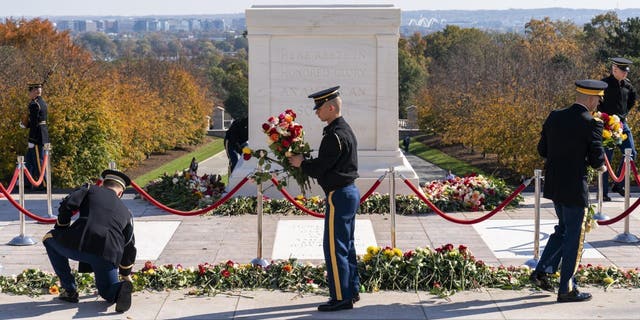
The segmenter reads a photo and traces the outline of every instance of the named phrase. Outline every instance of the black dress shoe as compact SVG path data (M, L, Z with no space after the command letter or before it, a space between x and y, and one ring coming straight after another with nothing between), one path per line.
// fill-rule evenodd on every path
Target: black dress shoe
M352 303L355 304L356 302L360 301L360 296L359 294L355 294L352 299Z
M625 195L625 191L624 187L619 184L614 184L611 190L618 193L622 196L624 197Z
M118 295L116 299L116 305L115 310L118 312L124 312L130 309L132 300L131 297L133 289L133 284L128 281L123 281L119 290Z
M328 303L324 304L318 306L318 311L334 311L351 309L353 308L353 304L352 299L347 299L349 300L330 300Z
M543 290L551 292L555 292L553 286L546 273L544 273L532 272L529 279L534 286L538 287Z
M79 301L79 295L77 291L68 291L64 289L62 289L58 297L59 300L62 300L68 302L74 303L78 303Z
M590 293L583 293L579 292L576 288L572 291L567 293L561 294L563 293L559 293L557 298L557 302L576 302L587 301L591 300L592 296Z
M611 201L611 198L607 195L603 195L603 202L607 202Z

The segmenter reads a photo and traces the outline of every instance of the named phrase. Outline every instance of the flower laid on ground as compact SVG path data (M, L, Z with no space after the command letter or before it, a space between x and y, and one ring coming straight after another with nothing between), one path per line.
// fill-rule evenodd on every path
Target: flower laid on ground
M608 148L613 148L620 144L627 139L627 135L623 133L623 125L620 119L617 115L610 115L606 113L597 111L592 114L596 120L603 122L604 126L602 135L603 143L603 147Z
M380 290L427 291L439 296L447 296L459 291L484 287L511 290L521 289L529 284L530 269L525 266L490 266L475 258L468 247L463 245L446 244L436 248L421 247L403 252L399 248L369 246L365 254L358 258L358 269L361 285L360 292L376 292ZM162 290L187 288L190 295L211 295L230 290L263 288L273 290L301 292L320 292L326 294L326 269L324 264L301 263L293 259L271 261L267 266L238 263L230 260L216 264L203 263L194 268L185 268L178 264L155 265L148 260L140 270L134 270L132 277L135 290ZM576 276L579 285L599 285L607 289L613 287L622 288L640 288L640 275L638 268L625 270L612 266L608 266L578 265ZM17 275L0 276L0 292L24 295L54 294L59 289L58 278L52 273L46 273L36 269L28 269ZM96 290L92 273L74 273L79 291L85 292ZM557 284L560 274L554 274L549 279Z
M455 176L450 179L432 181L428 183L423 187L423 191L429 200L442 211L460 211L469 210L473 211L486 210L492 210L511 194L512 190L501 180L497 179L487 178L482 175L472 174L464 177L459 177ZM514 207L523 200L522 196L518 195L508 206Z
M268 172L271 168L271 163L276 163L282 167L286 176L285 178L279 180L279 185L283 187L287 186L287 181L290 177L294 179L299 186L302 193L305 194L310 188L310 178L300 168L296 168L290 165L287 157L294 155L302 155L307 158L310 157L311 148L308 143L304 141L304 135L303 126L295 121L297 115L293 110L287 109L286 111L277 116L270 116L266 122L262 124L262 130L267 136L267 142L270 150L275 155L275 159L268 157L268 153L264 150L252 150L248 148L243 149L243 158L246 159L252 156L258 158L260 164ZM270 177L270 173L266 172L267 175L259 176L257 182L262 182Z
M59 288L57 285L53 285L49 287L49 293L53 295L58 295L60 293Z
M152 197L167 206L179 210L191 210L208 206L216 200L220 198L225 191L225 186L220 175L211 175L207 174L200 176L190 174L187 170L181 172L177 172L171 176L165 173L163 176L148 183L144 188Z

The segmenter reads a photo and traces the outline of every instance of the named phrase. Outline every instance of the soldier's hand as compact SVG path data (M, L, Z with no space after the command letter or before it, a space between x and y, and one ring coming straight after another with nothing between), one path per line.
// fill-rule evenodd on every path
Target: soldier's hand
M30 149L35 147L35 145L33 143L29 142L28 144L28 148L30 148Z
M604 173L608 170L607 169L606 165L603 165L601 166L596 170L600 173Z
M132 282L132 280L131 275L127 275L127 276L120 275L120 279L121 281L125 281Z

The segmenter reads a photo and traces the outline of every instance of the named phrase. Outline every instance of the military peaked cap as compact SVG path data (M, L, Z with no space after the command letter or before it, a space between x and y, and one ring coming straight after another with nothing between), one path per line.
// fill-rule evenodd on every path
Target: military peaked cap
M620 69L628 72L630 69L630 65L634 63L630 60L625 58L617 57L616 58L612 58L610 59L614 65L615 65Z
M115 170L107 169L107 170L102 171L101 176L103 180L112 180L120 184L123 188L123 189L130 185L131 181L129 177L125 174L119 171Z
M597 80L589 79L579 80L575 82L576 90L580 93L587 95L591 95L604 96L604 91L608 86L607 82Z
M42 88L42 84L40 83L29 83L28 86L28 90L30 91L36 88Z
M337 86L322 90L315 93L309 95L308 98L310 98L314 99L314 103L315 103L313 110L315 110L321 107L325 102L335 98L339 96L341 94L337 91L340 87L341 86Z

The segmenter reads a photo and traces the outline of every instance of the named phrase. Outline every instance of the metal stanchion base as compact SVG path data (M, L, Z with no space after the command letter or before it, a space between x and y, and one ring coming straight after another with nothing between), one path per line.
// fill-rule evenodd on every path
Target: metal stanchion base
M601 212L598 212L594 214L593 219L600 221L608 220L609 218L608 216Z
M31 237L27 236L20 235L15 237L8 243L8 245L19 246L27 246L36 244L36 240L35 242Z
M264 267L268 266L269 263L264 259L258 258L253 258L251 262L252 265L259 265L264 268Z
M635 235L628 233L624 233L617 235L613 240L613 241L625 243L635 243L640 242L640 241Z
M527 260L524 264L530 268L533 269L535 269L539 261L540 260L536 259L532 258L532 259Z

